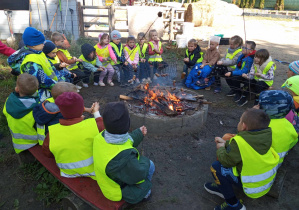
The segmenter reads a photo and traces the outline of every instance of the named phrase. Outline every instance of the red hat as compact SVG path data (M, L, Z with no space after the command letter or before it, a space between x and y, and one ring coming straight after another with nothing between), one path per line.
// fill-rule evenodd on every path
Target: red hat
M84 102L82 96L77 93L71 92L64 92L64 93L60 95L56 98L55 103L59 108L61 113L65 119L67 119L78 118L82 116L84 109Z

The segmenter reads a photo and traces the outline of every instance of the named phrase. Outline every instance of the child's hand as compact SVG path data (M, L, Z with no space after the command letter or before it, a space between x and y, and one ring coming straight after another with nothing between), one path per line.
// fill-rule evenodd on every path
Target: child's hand
M141 62L144 62L142 63L146 62L146 59L141 59Z
M91 113L93 114L94 113L98 111L99 111L100 107L99 102L95 102L94 104L93 102L92 108L93 108Z
M114 59L113 62L116 63L117 63L117 59Z
M147 133L147 128L145 126L141 126L143 127L140 127L140 129L143 135L145 136Z
M83 62L83 60L81 59L76 59L76 62Z
M75 73L70 73L72 74L75 79L77 76Z
M248 78L247 74L243 73L242 76L243 78L247 79Z
M252 107L254 109L260 109L260 105L258 104Z
M102 66L98 68L97 71L104 71L104 66L103 68Z
M209 81L209 79L208 78L204 78L205 83L208 83Z
M124 64L125 65L126 65L127 67L128 63L126 60Z
M201 70L204 66L203 63L202 65L200 65Z
M93 113L92 112L93 107L89 108L84 107L84 111L89 113Z
M217 63L218 65L222 65L223 63L223 61L218 61Z
M77 58L76 57L72 57L72 59L77 60Z
M226 141L220 137L215 137L215 140L216 144L221 143L226 143Z
M189 62L189 58L184 58L185 63L186 62Z
M64 68L70 65L64 62L63 62L62 63L61 62L59 66L60 68Z
M231 72L227 72L225 75L226 77L230 77L232 73Z
M217 149L222 148L220 147L225 147L225 143L217 143L216 145Z
M260 77L261 77L261 73L255 73L255 76Z

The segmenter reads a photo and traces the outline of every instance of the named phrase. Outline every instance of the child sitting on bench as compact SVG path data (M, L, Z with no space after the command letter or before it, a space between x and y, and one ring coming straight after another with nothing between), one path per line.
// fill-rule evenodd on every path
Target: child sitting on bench
M136 148L147 133L145 125L135 130L131 133L128 133L130 126L130 119L128 110L123 102L112 102L107 104L106 105L103 114L103 119L106 130L97 135L94 139L93 154L96 178L104 196L109 200L116 201L124 200L129 203L136 204L144 199L149 199L151 192L151 179L155 169L153 162L140 154Z
M7 99L4 105L3 112L7 120L10 131L12 136L13 146L16 153L19 153L30 148L34 146L38 143L37 134L35 127L35 121L32 114L32 109L37 105L39 101L37 96L33 96L35 95L38 88L38 82L37 78L29 74L25 73L18 76L15 89L15 92L11 93Z
M271 128L268 127L270 122L269 116L264 111L256 109L249 109L244 112L237 127L239 133L228 141L218 137L215 138L217 149L217 155L218 161L215 161L210 168L214 179L215 179L215 183L205 183L204 188L210 193L225 199L225 203L215 207L215 210L227 209L234 210L246 210L245 206L236 198L232 185L242 187L246 195L251 198L258 198L266 194L270 189L275 178L278 166L279 157L272 147L272 135Z

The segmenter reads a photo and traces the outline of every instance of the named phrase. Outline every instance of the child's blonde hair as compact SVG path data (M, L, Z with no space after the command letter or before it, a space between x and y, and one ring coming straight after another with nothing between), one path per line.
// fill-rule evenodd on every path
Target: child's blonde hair
M58 32L54 32L51 36L51 41L55 44L56 41L64 40L65 39L63 35L62 34Z
M236 35L230 38L231 42L235 45L237 45L237 47L241 47L243 44L243 40L240 36Z
M154 33L158 33L156 29L153 29L149 31L149 37L151 40L152 37L153 32Z
M60 95L65 92L77 92L77 89L75 85L71 83L65 82L59 82L55 84L51 90L51 93L54 99L54 100Z
M255 58L256 57L260 59L260 65L262 65L265 61L269 59L270 55L268 50L264 49L262 49L258 50L255 54Z
M188 44L192 44L191 43L195 45L196 47L198 45L197 41L194 39L190 39L188 42Z
M104 38L108 37L108 41L109 39L109 35L106 33L101 33L99 36L99 41L100 45L103 45L103 40Z
M38 89L39 83L36 77L27 73L22 73L24 74L19 75L17 79L16 86L18 87L19 93L25 96L30 96L34 94Z

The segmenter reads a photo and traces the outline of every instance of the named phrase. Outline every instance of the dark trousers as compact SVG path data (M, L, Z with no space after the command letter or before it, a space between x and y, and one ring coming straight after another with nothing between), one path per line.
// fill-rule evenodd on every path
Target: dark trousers
M142 63L144 62L139 62L139 78L140 80L144 79L148 79L146 78L150 77L150 66L148 62L146 61L147 62Z
M131 80L133 77L133 72L134 70L131 64L125 65L123 64L122 68L123 72L123 77L121 79L122 83L124 84L128 83L128 80Z
M87 83L87 85L90 81L90 76L92 72L91 71L86 69L82 69L82 70L84 73L85 77L82 79L83 83ZM93 73L94 77L94 82L97 83L99 82L99 78L101 73L101 71L97 71Z
M212 71L210 75L210 77L215 77L215 83L216 87L220 87L221 85L221 77L223 77L228 71L227 67L222 65L215 65L215 66Z
M217 184L220 191L223 195L226 200L229 199L234 198L235 196L235 194L233 190L233 185L235 185L238 187L242 188L242 184L239 177L234 176L232 169L233 168L227 168L223 167L219 161L215 161L212 165L211 167L211 171L216 184Z
M155 73L159 73L160 74L162 70L168 67L168 64L164 61L160 62L152 62L151 64L153 67L153 76Z
M270 87L263 81L257 81L253 79L254 80L246 80L248 81L244 83L243 94L244 96L248 96L249 94L250 93L256 94L255 95L255 97L258 98L259 94L263 91L268 89Z
M73 84L76 84L80 82L80 81L85 79L85 73L79 69L75 69L70 71L75 74L76 74L76 76L73 81Z
M241 76L230 76L232 77L228 77L227 76L226 81L230 88L236 92L237 93L241 94L242 91L240 87L241 87L241 84L243 84L247 82L247 79L246 79Z

